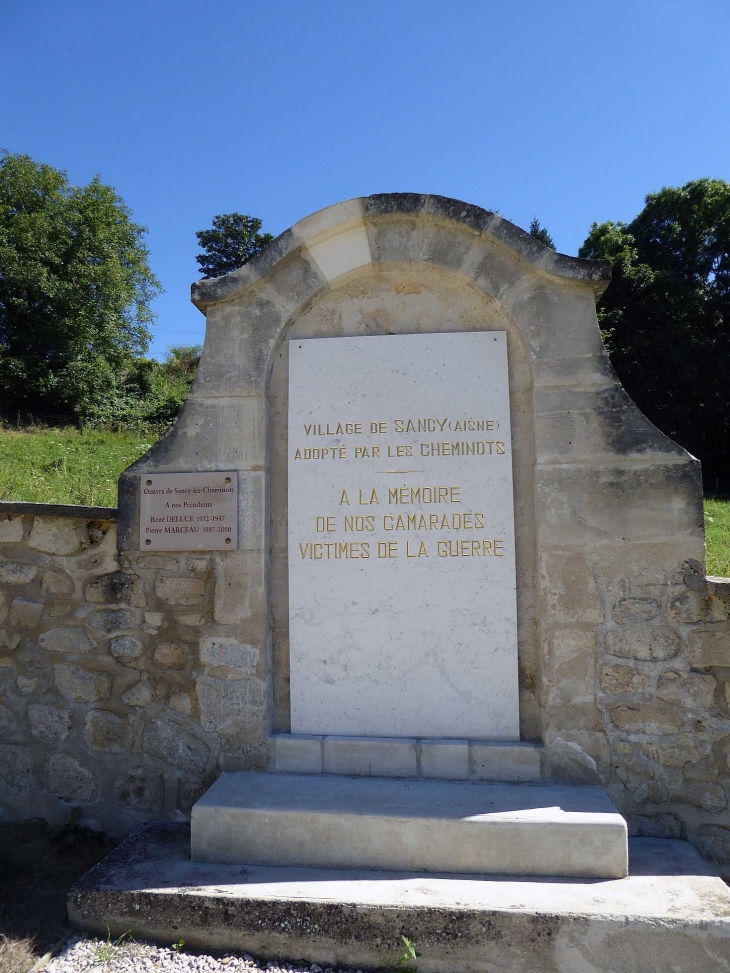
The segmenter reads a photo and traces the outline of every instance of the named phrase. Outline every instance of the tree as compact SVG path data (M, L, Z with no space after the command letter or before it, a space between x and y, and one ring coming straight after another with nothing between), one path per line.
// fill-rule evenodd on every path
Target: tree
M645 207L631 223L609 222L593 225L578 254L582 257L610 259L614 278L598 306L599 321L611 359L621 380L636 403L657 426L702 460L706 478L730 474L730 388L730 184L720 179L698 179L678 188L666 188L645 198Z
M546 228L542 227L538 219L534 218L531 222L529 230L530 235L537 239L540 242L549 249L556 250L556 247L552 238Z
M149 304L162 288L148 266L148 253L142 238L147 229L135 223L121 198L96 176L87 186L71 187L66 173L36 162L26 155L0 153L0 411L7 413L20 408L57 417L81 418L90 415L113 390L118 373L149 345L149 325L154 317Z
M205 252L195 257L205 278L212 278L225 275L241 267L264 248L274 237L268 233L260 234L262 221L257 218L236 213L218 215L214 217L211 229L196 232L200 247Z

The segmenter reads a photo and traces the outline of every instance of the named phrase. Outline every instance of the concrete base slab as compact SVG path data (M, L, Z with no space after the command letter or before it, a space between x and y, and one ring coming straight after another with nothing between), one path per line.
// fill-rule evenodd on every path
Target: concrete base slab
M627 874L627 824L600 788L585 786L478 783L250 773L231 773L222 775L192 809L192 858L201 861L337 868L356 867L404 870L584 877L621 877Z
M110 856L85 875L69 894L69 917L75 926L105 938L131 931L134 936L168 944L184 939L187 946L209 950L245 949L259 958L312 962L339 967L369 969L393 967L402 950L401 935L414 939L419 954L418 973L671 973L728 973L730 969L730 889L686 842L635 838L631 844L631 877L615 880L555 880L296 868L199 863L189 860L189 832L185 826L150 826L125 840Z

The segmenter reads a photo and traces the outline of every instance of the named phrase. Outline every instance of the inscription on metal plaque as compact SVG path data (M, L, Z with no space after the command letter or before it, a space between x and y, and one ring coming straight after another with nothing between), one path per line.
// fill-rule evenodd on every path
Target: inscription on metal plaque
M232 550L237 548L238 540L237 522L238 494L237 472L195 472L143 474L141 478L140 533L140 550L159 551Z

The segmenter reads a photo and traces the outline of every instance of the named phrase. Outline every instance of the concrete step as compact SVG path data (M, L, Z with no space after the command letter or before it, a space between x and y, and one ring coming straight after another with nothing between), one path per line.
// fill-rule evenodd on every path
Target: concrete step
M72 924L104 939L128 934L168 945L183 939L187 947L205 950L247 950L258 959L314 963L339 969L393 969L403 951L402 934L416 941L418 973L496 973L586 973L712 973L730 970L730 889L686 842L655 839L631 839L631 877L610 880L502 879L494 877L314 869L203 863L189 860L189 831L181 825L153 826L132 835L72 888L67 905Z
M386 868L390 870L518 875L617 878L627 875L627 824L600 788L587 786L478 783L253 773L230 773L222 775L191 810L192 858L197 861L335 868Z

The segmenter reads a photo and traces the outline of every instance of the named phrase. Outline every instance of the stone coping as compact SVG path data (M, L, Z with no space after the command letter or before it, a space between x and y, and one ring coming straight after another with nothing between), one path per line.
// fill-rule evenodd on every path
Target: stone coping
M562 277L593 284L600 294L611 279L611 262L604 260L589 260L558 253L546 247L527 232L496 213L462 201L437 195L410 193L385 193L352 199L324 208L287 229L244 266L223 277L199 280L191 286L191 300L203 313L209 304L230 299L256 281L267 275L278 262L326 232L330 235L349 228L352 223L362 224L397 215L438 220L460 224L478 234L492 237L541 270Z
M41 516L59 518L70 518L82 520L118 520L118 508L66 504L42 503L19 501L0 501L0 515L22 516Z

